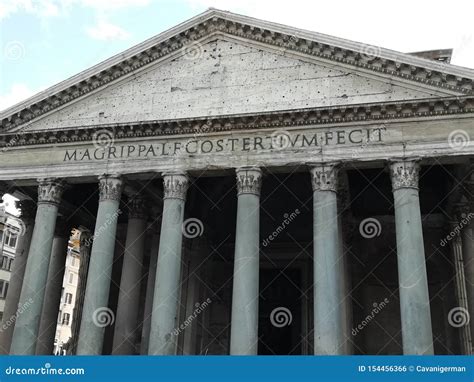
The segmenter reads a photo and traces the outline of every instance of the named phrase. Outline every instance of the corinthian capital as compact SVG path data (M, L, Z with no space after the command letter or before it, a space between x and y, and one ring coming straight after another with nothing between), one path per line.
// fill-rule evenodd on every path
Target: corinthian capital
M186 174L181 172L175 172L171 173L163 173L164 191L164 199L170 199L168 198L186 200L186 195L189 185L189 180Z
M314 166L311 170L311 174L312 184L313 191L328 191L337 192L338 188L338 171L339 163L323 163Z
M44 203L45 204L50 204L59 205L61 201L62 194L64 190L64 183L62 180L54 179L39 179L38 194L38 204Z
M262 182L262 172L259 168L253 167L244 167L236 170L237 186L238 191L238 195L245 194L254 194L258 196L260 195L261 188Z
M409 188L418 189L419 175L419 162L416 160L401 160L399 161L394 161L390 163L390 171L392 183L392 187L393 191L403 188Z
M121 177L116 175L103 175L99 177L99 188L100 196L99 201L111 200L120 201L122 191L123 187L123 181Z

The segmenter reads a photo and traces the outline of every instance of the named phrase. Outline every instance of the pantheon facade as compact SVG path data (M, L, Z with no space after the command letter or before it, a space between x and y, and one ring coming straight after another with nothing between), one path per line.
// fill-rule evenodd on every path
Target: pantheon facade
M437 54L406 54L218 10L211 9L66 80L3 112L0 117L0 192L15 195L23 221L0 333L0 343L3 354L52 354L68 238L73 228L81 230L79 285L71 324L73 336L67 346L68 354L233 355L278 354L471 354L473 337L474 223L474 117L473 70L452 65Z

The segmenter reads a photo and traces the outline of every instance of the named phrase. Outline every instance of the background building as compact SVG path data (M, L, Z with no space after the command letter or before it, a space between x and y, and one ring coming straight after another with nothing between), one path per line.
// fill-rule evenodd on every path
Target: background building
M73 315L79 278L78 272L80 263L79 240L80 231L74 230L69 241L65 265L65 269L58 316L58 321L56 329L54 354L61 355L66 354L69 340L70 340L72 332L72 325Z
M255 354L471 354L474 310L474 70L443 63L438 54L406 54L217 10L210 10L6 110L0 120L0 193L18 192L18 198L36 202L37 212L30 224L31 247L23 235L19 245L29 249L17 306L29 306L16 320L13 335L0 341L9 354L53 354L55 337L57 353L88 355ZM76 250L69 248L72 228L84 227L79 237L80 268L75 264Z
M8 290L12 265L15 257L15 252L17 245L18 237L22 232L22 224L20 219L5 210L5 206L0 206L0 252L1 256L0 261L0 320L3 316L3 313Z

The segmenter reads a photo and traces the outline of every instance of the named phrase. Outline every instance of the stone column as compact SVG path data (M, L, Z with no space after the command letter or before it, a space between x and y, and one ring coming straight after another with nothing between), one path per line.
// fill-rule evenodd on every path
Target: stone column
M390 164L391 177L394 199L398 268L400 302L403 349L404 354L423 355L433 354L433 346L430 305L425 258L421 215L418 190L419 166L417 162L412 160L395 161Z
M9 354L16 318L16 314L29 306L19 306L20 295L24 277L28 255L34 224L34 220L36 212L36 203L30 200L22 200L16 202L16 206L21 212L21 226L16 249L15 256L12 266L8 291L5 303L0 334L0 354Z
M151 224L152 236L152 240L150 252L150 261L147 280L146 293L144 311L142 329L142 335L140 349L140 354L144 355L148 354L150 332L151 328L151 317L152 313L153 299L157 265L159 246L160 241L159 238L159 233L160 221L156 221Z
M450 232L455 235L450 242L451 251L454 262L454 269L455 275L454 279L456 300L458 305L450 310L448 314L448 321L451 325L455 325L459 330L461 344L462 354L468 355L471 354L472 345L470 328L467 324L466 318L468 310L467 287L464 269L463 244L462 237L460 233L460 228L466 224L465 214L466 210L464 205L458 205L454 207L453 219L450 223Z
M465 210L467 223L462 230L462 247L464 262L464 271L469 320L471 339L474 346L474 199L474 172L471 172L471 179L468 183L467 187L469 191L467 209ZM474 354L474 348L471 349L471 354ZM474 170L471 166L471 171L474 171Z
M119 207L123 184L122 178L115 175L104 175L99 178L99 187L100 193L99 204L91 252L81 324L77 347L77 355L100 355L102 350L105 326L112 324L114 320L114 314L108 307L108 302L115 244L115 239L118 217L120 213Z
M172 332L175 328L178 309L182 248L182 227L186 194L190 182L184 173L165 173L164 178L164 188L163 213L154 293L149 344L149 355L174 355L176 346L176 339Z
M313 261L314 271L314 352L318 355L339 355L344 354L343 304L340 300L343 294L342 272L341 262L339 258L342 253L338 225L337 196L337 181L338 177L337 164L333 163L317 164L311 171L311 175L313 191L313 198L314 220L313 227L314 257Z
M52 355L54 348L54 341L58 316L63 281L64 277L65 265L69 239L71 232L71 228L67 222L62 218L58 218L55 230L47 280L46 289L39 330L39 334L36 346L36 355Z
M145 199L135 194L129 201L129 216L122 270L115 328L112 353L116 355L134 355L136 340L138 337L138 316L143 259L147 224L147 208Z
M64 187L61 181L50 179L43 179L39 181L38 194L38 205L28 258L18 307L29 306L17 318L13 335L10 353L18 355L35 355L36 343L39 332L39 327L46 286L53 239L59 205Z
M259 292L259 258L260 196L262 177L262 171L258 168L241 168L236 170L238 196L234 263L231 332L230 355L256 355L258 348L258 314Z

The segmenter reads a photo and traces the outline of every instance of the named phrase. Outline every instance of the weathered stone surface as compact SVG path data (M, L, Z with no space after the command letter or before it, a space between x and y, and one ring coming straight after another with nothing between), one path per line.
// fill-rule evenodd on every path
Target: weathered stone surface
M98 176L105 173L131 173L206 170L258 165L271 167L330 161L368 162L390 158L419 157L420 159L434 157L460 157L474 155L474 145L470 139L462 147L451 144L452 133L462 133L468 139L474 137L473 116L467 115L462 118L432 118L403 121L382 120L370 123L344 123L334 126L267 128L250 131L231 131L209 134L189 134L114 140L110 147L98 148L92 142L58 145L44 145L32 147L13 147L0 153L0 180L22 179L33 180L40 176L61 177L77 177ZM275 144L275 137L284 137L282 145Z
M167 59L77 101L52 114L31 123L26 131L100 124L208 116L257 112L349 104L434 97L451 93L407 83L381 76L375 76L342 64L336 65L319 60L298 57L281 49L265 49L250 43L243 43L227 38L220 38L203 44L196 44L195 51L189 52L183 50L180 57Z

